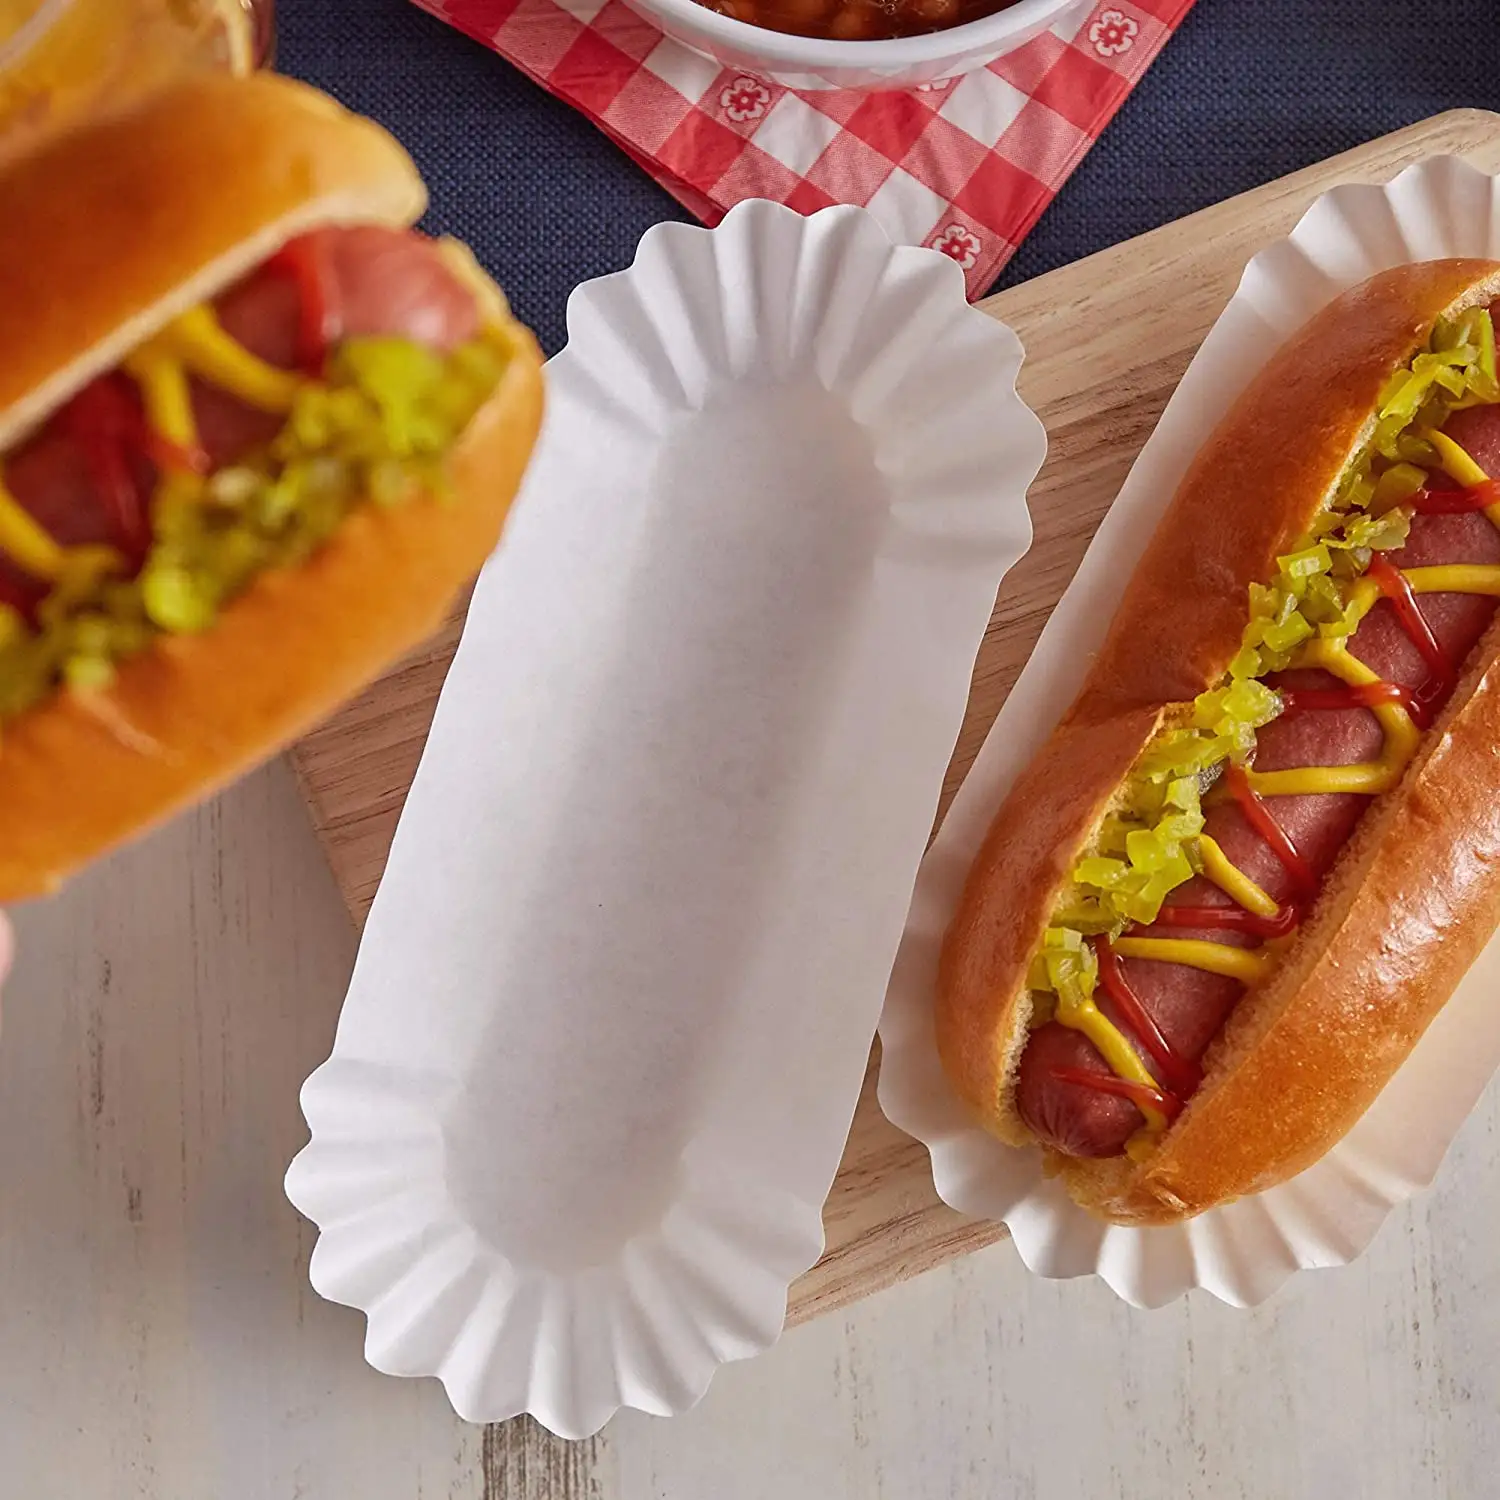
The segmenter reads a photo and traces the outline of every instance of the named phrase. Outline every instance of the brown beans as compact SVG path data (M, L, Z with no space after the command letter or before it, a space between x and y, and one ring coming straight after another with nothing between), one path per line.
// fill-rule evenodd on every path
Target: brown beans
M879 35L879 24L884 18L877 9L861 0L849 0L837 12L828 28L828 37L839 40L867 40Z
M758 8L758 24L780 30L814 36L824 34L830 14L834 7L830 0L760 0Z

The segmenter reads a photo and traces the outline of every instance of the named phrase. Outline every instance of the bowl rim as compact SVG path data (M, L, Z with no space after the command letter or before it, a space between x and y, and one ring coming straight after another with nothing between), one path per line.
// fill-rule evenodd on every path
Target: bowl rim
M644 10L659 13L708 42L762 55L768 65L803 67L897 67L936 62L980 45L1003 43L1007 37L1036 22L1055 20L1070 10L1083 8L1083 0L1018 0L1002 9L954 27L907 37L867 40L837 40L776 31L723 15L694 0L630 0Z

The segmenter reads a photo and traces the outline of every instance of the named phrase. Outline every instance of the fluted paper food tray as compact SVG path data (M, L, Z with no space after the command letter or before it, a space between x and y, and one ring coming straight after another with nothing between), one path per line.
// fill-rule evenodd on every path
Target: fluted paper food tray
M1344 1264L1365 1249L1391 1208L1430 1182L1456 1132L1500 1062L1500 949L1492 943L1370 1111L1323 1160L1279 1188L1228 1205L1178 1227L1106 1227L1072 1204L1058 1182L1043 1177L1039 1151L1008 1149L972 1123L945 1083L933 1038L932 997L939 946L975 854L1008 787L1075 695L1136 562L1197 449L1272 352L1335 296L1382 270L1412 261L1453 256L1500 258L1500 195L1495 180L1455 158L1437 158L1408 169L1386 186L1344 185L1319 198L1289 237L1258 253L1180 383L997 719L923 864L882 1017L879 1103L892 1122L927 1144L938 1195L963 1213L1005 1222L1027 1267L1050 1278L1096 1273L1132 1304L1156 1307L1200 1286L1231 1304L1252 1305L1271 1295L1295 1270Z
M1014 335L966 305L960 269L934 252L894 247L863 210L834 208L807 219L767 202L738 206L715 231L664 225L648 233L630 270L581 287L569 304L570 346L551 364L545 433L504 542L481 578L367 929L331 1056L302 1091L312 1138L287 1177L290 1197L321 1229L310 1272L320 1293L368 1313L367 1358L381 1371L439 1377L461 1416L489 1422L528 1410L561 1435L592 1433L621 1405L670 1414L701 1397L717 1364L762 1350L780 1333L789 1283L821 1253L821 1207L837 1167L979 643L1001 578L1030 541L1024 494L1045 453L1041 426L1014 393L1021 352Z

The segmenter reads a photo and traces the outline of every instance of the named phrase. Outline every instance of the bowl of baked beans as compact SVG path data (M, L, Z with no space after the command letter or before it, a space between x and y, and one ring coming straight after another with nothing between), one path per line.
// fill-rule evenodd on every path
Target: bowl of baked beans
M901 89L951 78L984 66L1062 22L1081 19L1093 0L626 0L673 38L729 67L742 68L760 78L795 88Z

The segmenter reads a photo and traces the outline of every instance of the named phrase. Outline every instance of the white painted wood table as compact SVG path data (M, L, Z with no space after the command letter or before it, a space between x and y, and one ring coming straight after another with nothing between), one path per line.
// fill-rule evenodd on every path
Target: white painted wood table
M723 1371L699 1410L669 1422L626 1415L590 1445L556 1444L529 1422L482 1430L459 1424L434 1383L386 1380L362 1364L360 1317L318 1301L305 1281L311 1234L280 1194L281 1173L304 1137L296 1089L328 1048L355 941L288 774L278 765L80 881L56 901L16 913L21 948L0 1040L0 1500L699 1500L956 1500L1226 1497L1406 1500L1500 1495L1500 1097L1494 1089L1464 1132L1435 1189L1390 1220L1369 1255L1349 1269L1300 1275L1269 1306L1247 1315L1196 1296L1152 1315L1130 1311L1096 1283L1047 1284L1030 1277L1004 1243L795 1331L764 1358Z

